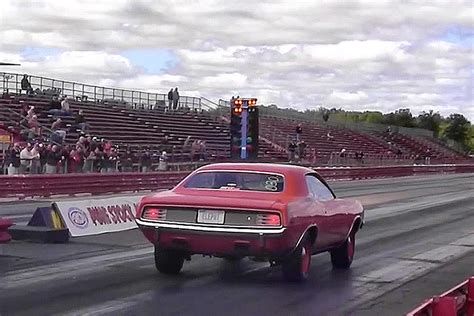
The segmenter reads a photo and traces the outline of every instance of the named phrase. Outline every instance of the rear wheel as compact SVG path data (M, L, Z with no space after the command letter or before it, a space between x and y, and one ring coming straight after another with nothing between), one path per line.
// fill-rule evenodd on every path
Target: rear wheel
M181 270L183 266L184 260L185 259L183 255L180 251L171 249L160 249L157 247L155 247L155 264L158 271L164 274L178 274Z
M289 258L282 262L282 268L283 276L289 281L303 281L307 279L309 275L310 265L311 267L312 245L310 239L306 236L301 243L290 256Z
M330 251L331 257L331 261L334 268L339 269L348 269L351 265L354 257L355 249L355 233L351 233L343 244L337 248Z

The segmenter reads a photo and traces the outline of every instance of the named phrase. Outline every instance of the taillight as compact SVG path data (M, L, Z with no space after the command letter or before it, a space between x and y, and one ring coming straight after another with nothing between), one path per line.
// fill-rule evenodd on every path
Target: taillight
M167 219L166 218L166 210L161 209L154 207L148 207L143 211L142 218L144 219L158 221Z
M280 220L280 216L277 214L258 214L256 220L257 225L270 226L279 226L281 225Z

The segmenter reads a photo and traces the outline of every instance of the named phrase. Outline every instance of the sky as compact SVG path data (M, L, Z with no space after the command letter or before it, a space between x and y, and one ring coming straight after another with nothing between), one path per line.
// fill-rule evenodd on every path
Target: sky
M342 108L348 110L376 110L384 113L407 107L416 115L422 111L437 110L444 116L454 113L461 113L474 123L474 9L472 0L394 1L377 0L367 1L264 1L242 0L238 1L198 0L88 0L74 1L34 0L2 0L0 15L0 61L21 63L21 67L0 67L0 71L25 73L85 83L165 93L172 87L179 87L182 95L202 96L215 101L236 95L258 98L259 103L299 109L315 109L321 106Z

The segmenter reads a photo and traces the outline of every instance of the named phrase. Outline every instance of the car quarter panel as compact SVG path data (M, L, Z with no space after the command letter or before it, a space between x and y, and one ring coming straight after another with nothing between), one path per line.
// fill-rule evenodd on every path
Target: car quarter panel
M328 229L331 235L334 236L334 242L339 243L343 242L348 236L357 217L362 217L363 211L362 205L358 201L350 199L335 199L326 202L326 207L328 214Z

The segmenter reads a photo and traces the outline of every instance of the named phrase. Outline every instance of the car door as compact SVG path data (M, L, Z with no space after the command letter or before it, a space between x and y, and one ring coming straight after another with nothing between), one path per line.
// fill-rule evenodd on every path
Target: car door
M345 239L350 228L350 218L345 213L343 200L337 199L332 191L325 182L320 179L317 174L307 174L308 181L311 185L311 189L315 198L323 207L325 216L324 219L325 221L324 228L327 235L327 241L330 245L339 243Z
M331 222L329 218L330 214L328 212L326 203L325 199L322 199L317 177L309 173L306 177L306 182L310 196L311 202L311 221L317 225L318 229L318 233L316 245L315 245L317 249L323 249L328 247L334 243L336 238L331 230Z

